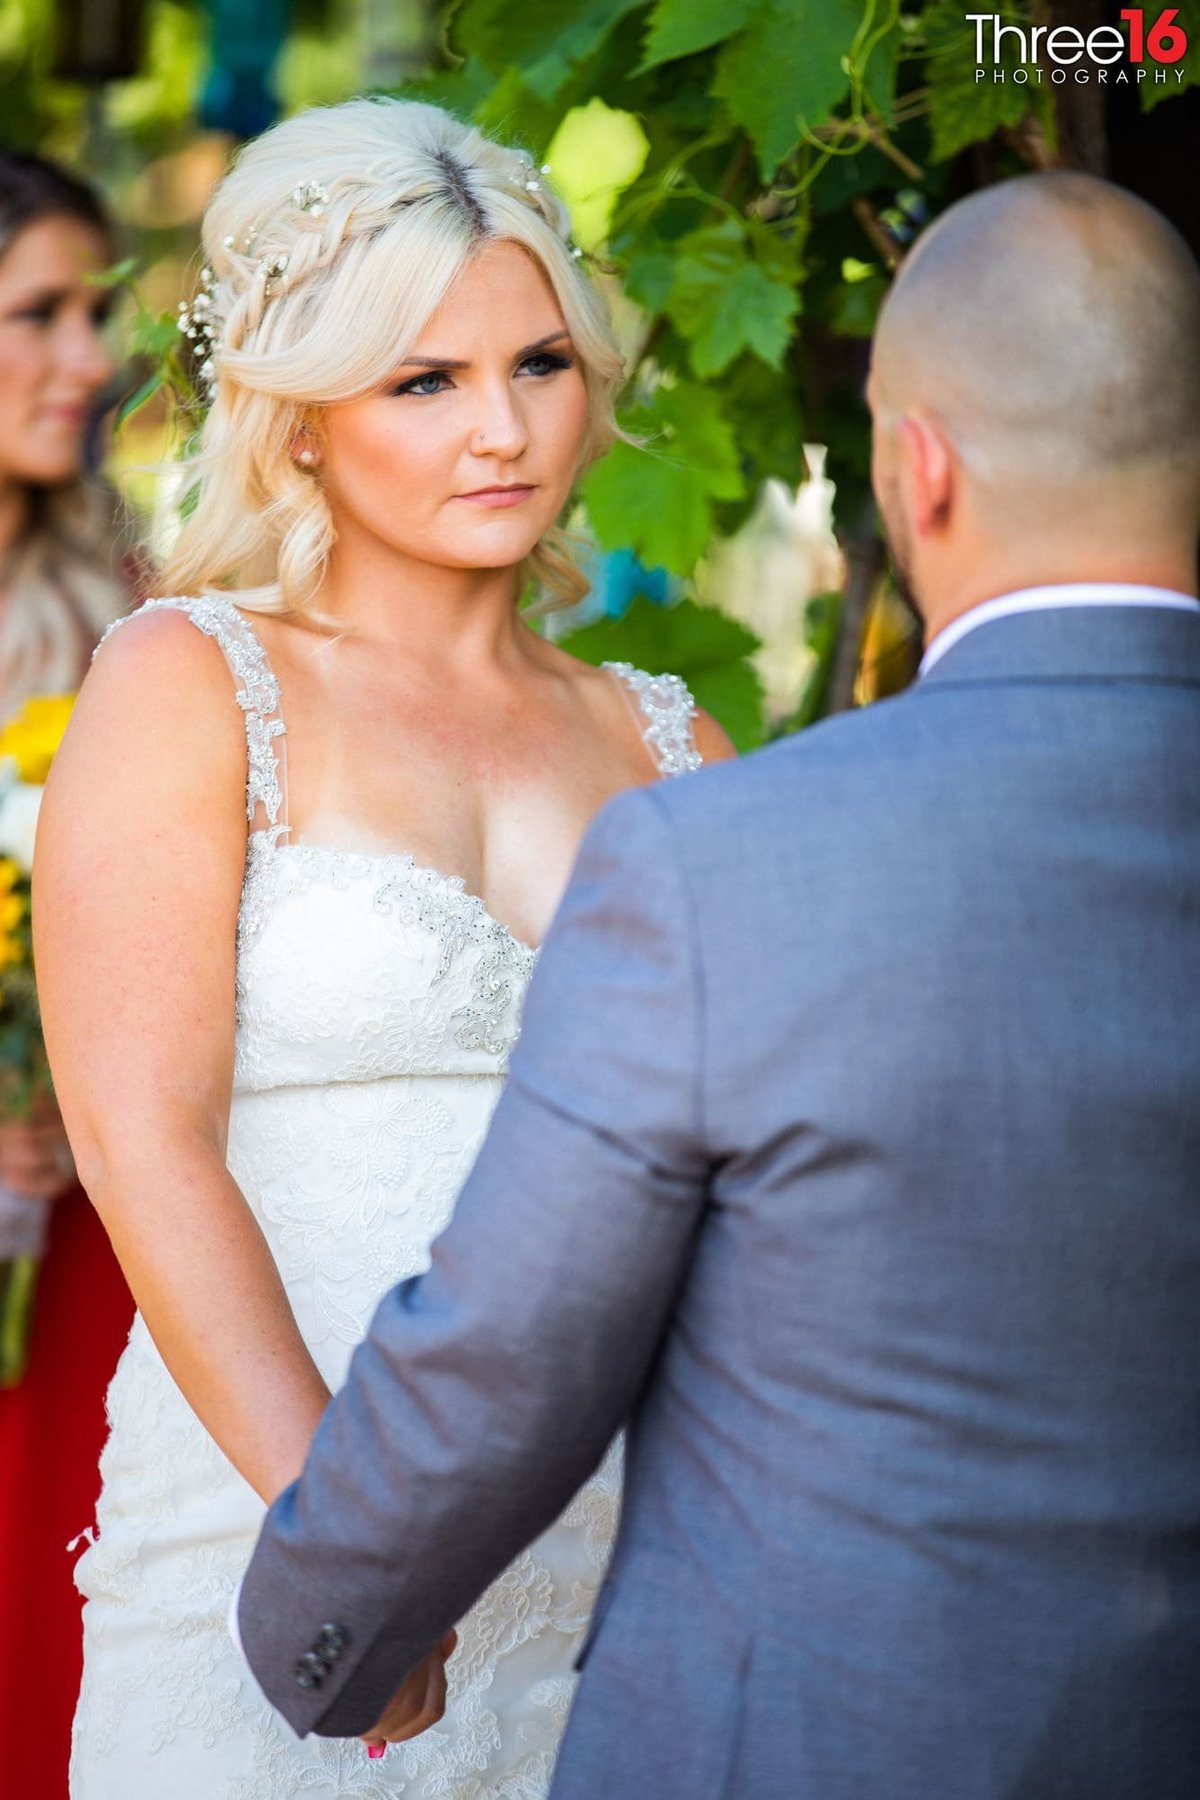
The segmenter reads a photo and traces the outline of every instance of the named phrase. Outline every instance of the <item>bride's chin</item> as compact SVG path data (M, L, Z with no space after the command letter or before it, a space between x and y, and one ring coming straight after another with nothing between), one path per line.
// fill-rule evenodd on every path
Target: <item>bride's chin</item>
M516 568L529 556L539 540L523 538L516 547L508 543L492 542L473 545L456 544L425 553L420 560L433 567L466 571L492 571Z
M468 567L489 567L520 563L533 551L552 523L553 519L535 524L527 519L518 525L515 521L481 523L482 527L465 531L460 528L451 540L440 546L445 552L447 562L456 562Z

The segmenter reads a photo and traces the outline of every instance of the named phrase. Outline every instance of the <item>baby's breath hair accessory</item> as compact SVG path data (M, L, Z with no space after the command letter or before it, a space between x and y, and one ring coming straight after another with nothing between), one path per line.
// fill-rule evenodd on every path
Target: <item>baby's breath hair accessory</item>
M183 336L193 344L197 360L197 376L210 401L215 391L216 379L214 355L218 345L219 328L214 312L215 279L213 270L207 265L200 270L197 294L189 301L180 301L178 308L178 327Z
M286 252L279 252L272 256L265 256L259 259L257 268L265 277L264 298L270 297L278 286L286 285L286 277L289 264L289 258Z
M206 265L200 272L197 292L190 301L179 302L177 323L179 330L195 349L195 377L205 403L211 404L217 392L216 359L221 347L221 321L217 309L217 280L212 268ZM222 248L241 280L262 281L261 300L267 302L289 283L290 254L284 250L255 254L265 227L255 223L239 243L232 234L222 238ZM529 154L520 151L505 178L527 195L535 209L543 211L549 198L550 163L537 164ZM280 210L285 216L289 210L315 222L323 217L331 201L330 188L320 180L306 179L294 186ZM457 161L445 151L436 154L460 200L477 216L481 228L485 217ZM573 259L580 260L585 253L567 237L564 245Z
M292 191L291 198L293 206L298 210L315 218L321 218L330 198L329 191L323 184L310 180L300 184Z
M529 193L539 193L543 191L543 183L540 177L549 175L551 167L549 163L542 164L539 169L532 159L522 153L520 170L507 177Z
M215 357L220 348L220 323L215 310L216 277L212 268L206 264L200 271L197 292L190 301L180 301L177 311L178 330L193 346L196 359L196 376L208 405L215 399L217 380ZM290 259L285 251L259 256L253 263L255 273L264 279L263 299L269 299L286 283ZM314 217L320 217L328 197L327 190L315 183L306 183L294 190L292 198L299 209ZM239 249L234 238L227 235L222 241L222 247L230 256L250 260L259 237L259 226L249 229Z
M248 257L252 252L260 231L257 226L252 226L244 240L240 254ZM222 245L224 249L232 253L236 252L236 238L231 234L225 236L222 240Z
M540 165L535 165L532 158L522 154L521 170L508 177L512 182L529 194L540 194L545 191L545 185L541 178L551 176L551 164L547 162ZM568 238L567 247L572 258L580 261L585 253Z

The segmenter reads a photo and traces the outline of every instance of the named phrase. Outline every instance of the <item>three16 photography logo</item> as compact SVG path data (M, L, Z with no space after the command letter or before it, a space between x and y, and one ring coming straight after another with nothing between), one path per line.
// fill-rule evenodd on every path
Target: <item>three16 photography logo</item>
M1178 21L1178 7L1166 7L1156 13L1138 7L1121 10L1122 25L1101 25L1085 32L1073 26L1020 25L1006 22L1000 13L976 13L964 15L975 31L975 83L1063 83L1136 84L1151 82L1157 85L1184 84L1183 60L1189 47L1186 31Z

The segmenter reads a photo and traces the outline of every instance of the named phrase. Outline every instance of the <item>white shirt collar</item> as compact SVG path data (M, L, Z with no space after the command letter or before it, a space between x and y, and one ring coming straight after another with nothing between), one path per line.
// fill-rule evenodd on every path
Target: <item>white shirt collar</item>
M1114 583L1099 584L1075 583L1026 589L997 597L981 604L957 618L939 632L926 649L918 673L924 676L951 649L973 630L996 619L1030 611L1081 606L1153 606L1200 612L1200 600L1179 592L1142 585Z

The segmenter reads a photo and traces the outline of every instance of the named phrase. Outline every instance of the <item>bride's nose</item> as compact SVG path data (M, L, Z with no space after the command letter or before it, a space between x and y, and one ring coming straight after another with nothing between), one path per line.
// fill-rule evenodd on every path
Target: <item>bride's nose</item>
M509 460L518 456L528 447L529 433L518 399L507 381L482 394L476 411L470 443L471 451L478 456L494 456Z

